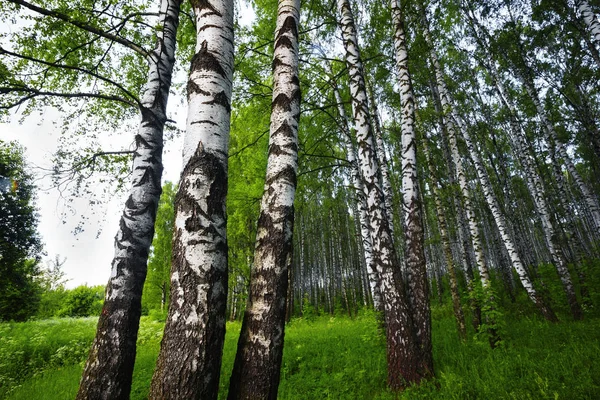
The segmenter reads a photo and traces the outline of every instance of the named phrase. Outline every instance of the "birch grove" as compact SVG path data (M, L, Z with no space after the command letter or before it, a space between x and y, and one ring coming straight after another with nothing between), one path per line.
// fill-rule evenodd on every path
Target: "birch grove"
M9 27L0 33L0 123L50 109L65 115L52 175L59 184L65 173L76 192L88 184L127 186L104 303L76 398L130 398L140 317L166 322L147 396L152 399L274 399L289 395L280 383L304 368L306 359L286 359L285 335L287 323L311 323L324 315L332 326L341 318L377 321L385 343L387 388L396 393L430 379L434 387L446 374L436 316L453 315L461 346L483 341L495 349L514 339L503 324L518 319L553 322L548 329L572 322L587 323L597 310L597 265L600 254L600 91L598 3L583 0L526 2L519 0L469 2L464 0L364 2L337 0L333 5L286 0L237 4L230 0L190 0L190 12L181 0L161 0L157 12L145 0L128 4L110 1L77 0L67 8L62 0L8 0L0 5L0 20ZM163 146L177 137L173 111L166 110L168 97L184 93L187 101L174 105L187 112L178 187L173 203L174 227L155 225L163 173ZM96 147L97 139L110 129L125 133L131 115L137 128L131 147L121 150ZM151 302L141 295L146 277L160 263L162 295ZM172 234L172 258L158 250ZM170 295L166 297L164 276L170 272ZM377 347L376 336L361 339ZM3 192L11 178L1 175ZM181 81L178 62L188 75Z

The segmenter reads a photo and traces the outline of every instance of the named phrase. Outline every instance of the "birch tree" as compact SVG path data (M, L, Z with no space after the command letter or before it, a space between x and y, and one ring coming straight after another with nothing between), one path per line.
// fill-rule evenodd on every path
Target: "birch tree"
M171 276L170 304L163 338L150 389L150 399L217 399L225 328L225 315L228 284L227 264L228 256L225 203L226 199L228 167L227 161L230 123L233 65L233 1L226 0L206 2L194 0L192 4L196 23L196 48L191 63L187 87L188 95L187 131L184 138L182 170L175 202L175 232Z
M357 38L357 33L349 1L345 0L338 0L337 4L340 17L340 24L350 79L350 87L358 148L358 156L365 186L365 194L367 198L368 212L373 250L373 258L381 280L381 289L386 327L388 374L388 385L394 390L399 390L410 382L418 382L430 372L421 363L421 356L412 327L413 323L409 304L406 298L400 274L400 265L397 258L386 215L384 198L378 175L378 166L374 151L375 147L373 131L370 118L362 64Z
M431 316L429 300L429 288L424 247L424 231L422 217L422 209L417 172L417 145L415 127L415 104L411 77L408 65L408 51L401 2L397 0L391 0L392 20L394 26L394 44L396 60L396 68L398 72L401 102L402 182L405 254L409 297L412 307L416 336L423 359L422 363L428 371L433 372L433 365L431 335Z
M251 275L249 299L243 321L228 395L228 399L276 399L283 351L288 273L292 259L294 212L294 200L297 180L298 124L300 116L300 83L298 73L298 28L300 13L300 0L280 0L278 4L273 62L273 89L268 162L257 232L255 252Z

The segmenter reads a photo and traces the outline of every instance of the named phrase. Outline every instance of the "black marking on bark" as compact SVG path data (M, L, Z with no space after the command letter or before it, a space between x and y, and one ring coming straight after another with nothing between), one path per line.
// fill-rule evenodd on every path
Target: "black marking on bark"
M209 96L210 92L202 90L199 85L198 85L191 79L189 79L187 85L187 94L188 98L193 93L198 93L202 95Z
M215 122L210 120L198 120L190 123L191 125L198 124L206 123L214 126L218 126L218 123Z
M280 66L284 66L289 65L285 63L277 57L275 57L272 62L272 71L275 71L276 68Z
M288 165L283 169L273 176L267 179L265 183L266 185L270 185L274 182L279 180L283 180L289 182L295 189L297 180L296 172L292 166Z
M278 36L282 36L286 33L291 31L294 37L298 37L298 32L296 20L293 16L288 16L285 20L281 28L278 33Z
M221 65L217 59L208 49L208 44L205 40L201 45L200 50L193 57L191 63L190 71L192 72L201 70L212 71L219 75L225 79L227 78L226 74Z
M293 91L289 97L284 93L280 93L272 102L272 108L278 107L285 111L292 111L291 104L298 101L300 93L298 89Z
M279 146L281 145L274 144L274 143L269 146L269 154L277 155L288 154L296 154L298 151L298 147L296 143L295 142L291 142L291 143L286 144Z
M198 14L204 10L207 9L213 13L221 17L223 15L207 0L190 0L190 2L193 8L198 10Z
M275 49L277 49L281 46L291 49L295 48L294 47L294 45L291 39L287 36L280 36L277 40L275 44Z
M204 103L204 104L208 104L210 105L215 104L223 106L227 111L229 114L231 111L230 101L227 95L224 91L221 91L214 96L213 100Z
M294 131L290 125L288 124L287 120L284 120L283 122L275 132L273 132L272 136L274 137L278 135L282 135L285 137L294 137Z

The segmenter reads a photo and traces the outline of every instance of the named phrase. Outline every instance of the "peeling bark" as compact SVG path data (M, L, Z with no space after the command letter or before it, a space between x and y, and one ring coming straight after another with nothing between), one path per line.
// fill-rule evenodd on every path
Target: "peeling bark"
M115 254L112 264L111 276L107 285L104 305L98 322L97 331L81 379L77 399L129 399L136 351L136 343L141 313L141 297L147 270L147 260L154 233L154 225L161 191L163 131L166 120L166 109L175 57L176 38L181 0L161 0L160 13L163 29L158 33L156 47L148 56L148 78L141 96L141 120L135 140L136 148L133 156L132 185L120 222L120 226L115 239Z
M300 10L300 0L279 0L276 26L273 68L273 98L271 115L268 163L257 233L248 304L244 317L228 394L228 399L276 399L278 390L284 342L285 310L288 281L288 271L291 265L294 217L294 201L296 186L298 139L297 135L300 112L300 91L298 75L298 29Z
M227 162L230 120L230 99L232 91L233 59L233 2L228 0L192 1L196 19L197 33L196 53L192 60L188 84L188 113L186 134L184 140L182 170L179 189L175 201L175 229L171 275L171 299L163 339L152 381L149 399L216 399L218 394L225 325L226 298L228 289L226 224Z

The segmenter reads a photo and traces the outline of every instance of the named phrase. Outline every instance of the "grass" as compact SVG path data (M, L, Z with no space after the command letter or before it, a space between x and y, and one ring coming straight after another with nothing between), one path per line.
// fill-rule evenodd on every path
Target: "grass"
M534 317L509 318L505 322L503 346L492 351L486 343L471 339L466 344L459 341L449 305L433 309L434 354L436 377L421 386L410 388L397 397L386 389L385 342L378 329L375 314L363 311L357 318L321 316L311 320L295 319L287 326L279 399L580 399L600 399L600 318L590 317L583 321L551 324ZM74 399L86 353L94 334L95 324L94 319L64 319L16 324L0 324L0 398L17 399ZM141 326L131 399L145 399L159 348L162 324L144 316ZM240 323L228 323L221 379L220 398L225 398L235 354Z

